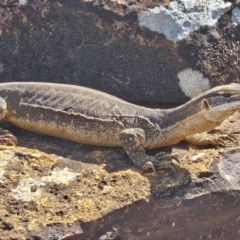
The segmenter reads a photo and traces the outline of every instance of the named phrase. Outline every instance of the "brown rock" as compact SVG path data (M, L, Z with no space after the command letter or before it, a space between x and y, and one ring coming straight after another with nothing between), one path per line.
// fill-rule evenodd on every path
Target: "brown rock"
M102 166L85 166L79 162L72 164L66 160L57 160L57 155L50 155L33 149L4 147L1 150L0 186L1 190L0 211L0 226L1 239L25 239L28 235L30 240L36 235L43 239L49 239L50 236L60 239L70 234L82 232L81 228L71 227L74 222L81 220L87 222L95 220L107 213L143 199L148 199L150 192L150 186L149 181L138 173L129 169L124 171L108 173ZM70 165L75 168L70 168L66 167L65 161ZM63 230L59 232L60 225ZM56 162L61 161L60 165ZM47 233L48 238L45 237Z
M228 142L226 148L199 148L183 143L173 147L172 152L180 159L180 165L176 172L168 170L160 171L156 176L151 172L142 172L135 168L121 148L103 148L84 146L57 138L43 136L21 130L7 124L9 129L18 136L20 145L25 146L16 148L6 147L1 147L0 178L1 197L0 204L0 229L1 239L6 239L10 237L18 239L80 239L120 239L147 239L148 235L155 239L200 239L206 239L210 233L217 239L227 239L228 234L234 240L238 233L238 212L240 206L238 202L239 190L239 178L240 166L238 162L240 151L238 133L238 122L240 114L235 114L219 127L223 132L234 134L238 139L236 143ZM171 148L165 148L166 152ZM36 148L42 151L34 150Z

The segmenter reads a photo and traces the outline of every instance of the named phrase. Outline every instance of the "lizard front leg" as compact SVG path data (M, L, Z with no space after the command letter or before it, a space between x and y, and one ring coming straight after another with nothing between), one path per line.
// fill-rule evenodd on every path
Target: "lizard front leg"
M170 168L174 169L174 166L171 160L171 155L167 154L158 154L155 156L148 156L145 151L146 144L145 134L144 130L143 130L139 128L134 128L130 129L127 129L120 132L119 137L121 141L123 147L129 157L135 165L136 166L144 170L147 170L151 168L155 173L157 171L155 170Z
M10 131L0 128L0 144L5 145L11 145L16 146L18 144L18 140L17 139ZM6 100L0 97L0 120L2 120L5 116L7 112L7 105Z

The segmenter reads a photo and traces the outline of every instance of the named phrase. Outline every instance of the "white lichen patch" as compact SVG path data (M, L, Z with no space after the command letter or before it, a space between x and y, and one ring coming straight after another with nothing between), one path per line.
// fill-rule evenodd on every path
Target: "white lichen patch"
M193 161L197 161L202 158L205 154L206 153L198 153L198 154L191 157L192 162Z
M46 182L53 182L57 184L63 184L67 183L76 179L76 177L81 175L82 174L71 172L70 172L68 168L61 169L57 168L55 168L51 173L51 175L47 176L43 176L41 179L41 181Z
M192 98L199 94L208 89L210 89L210 82L208 78L204 78L202 73L198 71L194 70L190 68L187 68L178 73L177 75L180 81L179 82L179 86L186 96Z
M202 26L211 26L215 25L219 18L233 5L229 2L225 2L222 0L175 0L170 3L168 7L161 6L138 13L138 22L141 27L146 27L153 31L164 34L170 40L176 42L183 39L188 37L190 33L198 29Z
M38 181L30 177L29 178L21 179L17 187L16 188L11 190L11 195L17 200L27 202L31 201L36 200L43 196L45 187L47 182L53 182L57 184L65 184L76 179L77 176L82 175L78 173L70 172L67 167L63 169L55 168L50 174L49 176L43 176L40 181Z
M27 0L19 0L19 4L22 5L26 5L27 4Z
M4 151L4 153L1 153L0 156L0 183L4 183L6 180L4 176L5 172L6 172L5 168L6 168L9 162L9 160L13 158L14 157L14 153L11 151Z
M0 183L4 183L5 181L4 175L6 171L4 171L6 170L1 167L3 166L0 166ZM4 163L7 164L7 162Z
M231 19L233 24L236 25L240 24L240 8L239 7L235 7L232 12L232 18Z
M27 178L20 180L19 184L16 188L11 190L11 194L16 200L20 200L26 202L33 201L31 200L36 200L42 196L42 189L38 187L40 187L45 185L46 184L40 181L36 181L35 179L31 178ZM33 189L34 187L34 191Z

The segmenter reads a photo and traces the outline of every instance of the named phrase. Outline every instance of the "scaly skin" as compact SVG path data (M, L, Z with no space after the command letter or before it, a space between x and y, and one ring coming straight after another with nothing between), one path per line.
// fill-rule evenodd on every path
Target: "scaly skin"
M206 91L180 107L166 110L146 108L129 103L108 94L95 90L77 86L60 84L23 82L24 83L4 83L0 84L0 119L4 118L13 124L19 127L30 131L53 136L67 139L84 144L100 146L118 147L122 146L130 158L136 166L144 169L153 168L153 170L171 166L171 160L165 159L159 155L154 157L146 155L145 150L174 144L182 140L193 142L201 145L205 144L224 145L224 139L219 136L215 139L211 138L205 140L198 136L194 137L195 133L208 132L212 130L228 117L240 108L240 84L233 84L225 85ZM15 142L14 136L3 134L2 142L5 143L7 138ZM232 136L226 136L227 139L233 140ZM158 158L163 158L161 162Z

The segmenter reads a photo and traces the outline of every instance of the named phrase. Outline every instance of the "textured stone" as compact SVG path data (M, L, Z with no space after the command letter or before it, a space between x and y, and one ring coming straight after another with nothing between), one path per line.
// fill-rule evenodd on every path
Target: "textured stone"
M238 25L240 22L240 8L239 7L235 7L232 12L232 20L233 24Z
M83 239L120 239L143 240L151 239L166 240L183 240L216 239L220 240L239 239L240 235L239 232L240 226L239 222L240 200L240 191L220 191L218 192L213 192L209 194L205 194L192 199L182 199L167 201L157 201L149 203L139 203L118 211L114 214L109 214L95 222L87 223L86 231L89 235ZM64 239L65 240L80 240L81 235ZM116 238L106 238L110 234Z
M111 237L116 240L120 236L124 239L146 239L150 236L154 239L189 239L194 240L211 238L227 240L228 235L237 240L240 226L238 222L240 205L239 198L239 166L238 161L240 153L239 123L240 115L237 113L224 122L218 129L226 133L234 134L237 138L236 143L228 142L225 148L198 147L183 143L170 147L150 151L149 154L154 154L159 151L173 152L178 158L180 163L175 172L170 170L159 171L157 175L151 172L142 172L135 167L121 148L107 148L84 146L65 140L40 135L21 130L5 122L3 127L9 129L18 137L19 143L22 147L1 147L0 176L0 217L0 233L3 240L11 238L20 239L65 239L107 239Z
M176 43L168 39L162 34L143 28L138 24L137 13L156 7L167 10L170 4L170 0L156 1L145 0L137 1L105 1L95 0L91 1L47 0L22 1L14 0L5 0L0 2L0 49L0 75L1 81L30 81L59 82L90 87L104 91L129 101L141 101L182 103L189 99L180 89L178 74L185 69L189 68L199 72L209 79L210 86L239 81L240 62L239 55L239 44L240 36L238 26L231 23L231 10L223 14L230 4L219 0L215 5L210 1L213 10L215 6L219 10L215 17L214 12L209 13L217 24L210 26L203 26L199 29L189 32L187 38ZM185 1L185 6L193 12L195 5L199 7L198 1ZM179 7L179 14L186 14ZM188 20L190 25L194 25L195 21ZM236 3L232 3L232 8L236 7ZM178 1L171 1L172 5ZM203 10L207 7L203 4Z
M0 202L0 229L1 239L27 239L34 239L36 236L39 239L60 239L73 234L81 233L83 229L74 227L74 223L81 219L85 222L95 220L109 212L123 207L137 201L149 198L150 192L150 186L149 181L138 173L130 170L109 173L105 170L103 165L97 166L85 166L79 162L73 163L70 160L58 159L56 155L52 155L32 149L7 147L2 147L1 151L1 155L4 161L0 168L1 177L0 182L1 195ZM63 230L59 231L60 225Z
M168 8L162 7L156 7L147 11L140 12L138 15L138 19L140 26L149 28L150 30L165 34L168 39L175 42L179 41L188 37L190 33L198 29L202 26L214 26L218 20L231 6L230 2L225 3L223 0L208 0L203 2L196 0L182 0L178 1L173 1L169 4Z
M30 133L4 123L19 139L20 148L1 148L0 165L0 239L49 239L105 239L110 238L121 239L223 239L239 239L239 167L238 160L240 152L239 128L240 114L235 114L219 127L223 132L234 134L238 139L235 144L229 142L225 148L200 148L184 143L161 149L179 156L180 165L176 172L165 170L156 175L151 172L143 173L136 169L121 148L105 148L85 146L63 140ZM175 43L161 34L139 26L137 13L156 7L168 7L171 1L134 1L113 1L37 0L31 1L5 0L0 2L0 81L29 81L60 82L85 86L102 90L130 101L146 101L179 103L187 100L191 95L181 87L179 75L187 69L198 77L184 83L190 87L195 86L202 90L211 86L232 82L239 82L240 62L240 38L239 25L232 24L232 10L239 5L239 1L231 1L232 9L222 15L214 26L204 26L190 33L187 38ZM190 4L197 1L184 1Z

